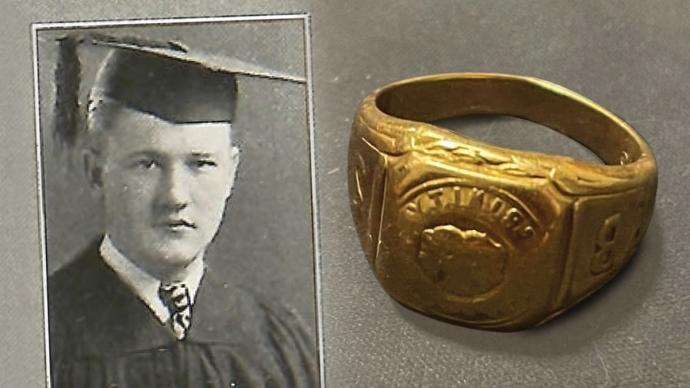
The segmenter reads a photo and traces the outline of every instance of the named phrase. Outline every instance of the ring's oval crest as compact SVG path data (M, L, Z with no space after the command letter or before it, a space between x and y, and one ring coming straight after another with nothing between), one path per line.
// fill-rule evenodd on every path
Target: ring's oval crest
M406 242L416 245L416 263L426 279L446 293L456 297L474 299L488 296L497 291L505 278L506 265L517 244L538 238L542 232L534 216L521 201L506 191L496 188L478 188L470 186L461 180L447 178L417 185L404 194L400 203L402 215L415 226L407 230Z

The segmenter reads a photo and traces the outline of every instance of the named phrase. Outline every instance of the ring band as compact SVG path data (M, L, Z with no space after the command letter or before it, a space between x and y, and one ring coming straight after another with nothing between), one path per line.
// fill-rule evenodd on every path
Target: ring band
M531 77L482 73L458 73L421 77L393 83L371 93L362 102L353 121L349 152L349 189L351 207L358 234L370 264L381 285L395 300L419 312L467 326L492 330L511 331L539 325L559 315L607 283L628 262L645 233L653 211L657 182L656 162L649 146L626 122L595 103L559 85ZM550 127L585 145L601 158L605 164L591 164L563 156L508 149L465 138L452 131L427 123L434 120L473 114L498 114L518 117Z

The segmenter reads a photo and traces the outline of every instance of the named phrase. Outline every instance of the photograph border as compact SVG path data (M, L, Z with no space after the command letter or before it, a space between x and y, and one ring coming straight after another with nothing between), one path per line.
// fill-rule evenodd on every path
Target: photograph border
M161 26L181 24L205 24L229 22L243 22L289 20L302 20L303 26L304 51L306 83L306 115L309 143L312 234L315 313L315 327L318 376L319 386L324 387L325 380L322 305L321 262L319 238L319 221L316 170L313 92L313 78L311 38L311 16L309 12L299 13L248 15L237 15L206 17L189 17L105 20L50 22L36 22L31 24L31 34L34 94L35 154L36 159L38 216L40 253L41 257L44 346L45 355L44 359L47 388L51 387L50 345L48 315L46 222L45 217L45 197L43 184L42 145L40 118L39 71L38 58L38 32L44 30L58 30L80 28L101 28L135 26Z

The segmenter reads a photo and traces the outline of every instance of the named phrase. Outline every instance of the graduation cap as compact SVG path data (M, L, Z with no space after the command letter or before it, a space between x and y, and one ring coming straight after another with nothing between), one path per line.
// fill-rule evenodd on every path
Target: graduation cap
M124 38L98 34L64 36L58 39L58 64L55 71L56 87L54 133L59 143L73 147L85 126L86 111L80 94L82 79L82 71L79 49L85 47L99 47L109 50L98 70L93 85L88 92L89 105L95 101L109 99L129 108L153 115L172 123L232 122L237 98L237 86L236 77L240 75L304 83L305 79L244 62L236 58L209 54L193 50L178 42L160 42L130 37Z

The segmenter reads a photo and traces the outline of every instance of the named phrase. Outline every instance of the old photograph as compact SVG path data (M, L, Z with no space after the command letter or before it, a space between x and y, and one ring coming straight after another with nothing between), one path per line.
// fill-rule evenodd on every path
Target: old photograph
M36 60L39 169L45 290L47 377L52 387L312 387L318 385L317 254L314 230L313 169L308 18L304 14L295 16L41 24L33 26Z

